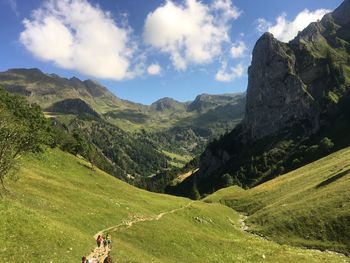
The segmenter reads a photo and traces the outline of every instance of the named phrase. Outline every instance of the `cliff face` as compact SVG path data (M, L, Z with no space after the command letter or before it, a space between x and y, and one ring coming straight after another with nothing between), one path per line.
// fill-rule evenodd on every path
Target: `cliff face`
M290 127L297 123L303 122L307 131L313 133L320 128L320 115L330 107L336 100L344 95L347 91L349 71L350 31L350 0L345 0L343 4L332 13L327 15L320 21L311 24L306 28L293 40L289 43L283 43L275 39L272 34L266 33L258 40L254 49L252 64L249 70L246 111L244 125L251 140L255 140L279 131L284 128Z
M296 64L296 58L292 49L286 44L282 43L277 40L269 33L265 33L259 40L254 48L252 64L249 70L249 76L247 93L246 116L244 123L245 127L251 138L256 139L260 138L275 132L296 121L303 119L309 120L316 129L317 125L317 114L313 97L307 91L307 87L300 78L297 73Z
M195 176L196 180L192 179L198 186L201 193L207 193L227 185L222 180L223 175L232 177L234 181L243 186L252 186L276 176L327 154L332 143L328 139L334 140L334 148L346 147L350 141L341 138L346 129L350 129L350 96L350 0L346 0L332 13L328 14L320 21L312 23L288 43L281 42L274 38L272 34L266 33L258 40L254 48L252 62L248 72L249 76L246 100L245 119L232 132L224 136L219 140L209 144L200 159L200 168ZM192 185L188 180L187 185Z

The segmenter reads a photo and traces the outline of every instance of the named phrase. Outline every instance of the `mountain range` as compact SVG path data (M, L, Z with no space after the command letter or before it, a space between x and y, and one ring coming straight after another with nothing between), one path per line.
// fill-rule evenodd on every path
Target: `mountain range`
M26 97L29 102L38 104L44 111L47 117L51 118L58 130L65 131L66 137L61 139L64 145L69 145L77 138L70 138L72 134L81 134L89 144L94 145L98 158L98 166L112 174L130 183L138 185L137 178L147 177L172 167L181 167L192 158L201 153L207 143L233 128L243 117L245 101L245 94L234 94L212 95L206 94L198 95L193 102L179 102L170 98L163 98L149 105L143 105L118 98L106 88L95 81L89 80L82 81L75 77L69 79L60 77L54 74L47 74L37 69L11 69L0 73L0 86L9 92Z

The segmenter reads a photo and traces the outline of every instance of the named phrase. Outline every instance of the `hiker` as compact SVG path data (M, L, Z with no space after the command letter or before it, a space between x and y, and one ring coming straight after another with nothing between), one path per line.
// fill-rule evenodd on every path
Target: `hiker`
M104 260L103 263L112 263L112 260L109 254Z
M100 235L99 234L96 240L98 248L99 247L100 247L101 244L103 240L103 237Z
M89 263L89 262L85 256L83 256L82 259L82 263Z
M111 235L108 233L107 232L106 238L107 244L110 249L111 249L111 241L112 243L111 239Z

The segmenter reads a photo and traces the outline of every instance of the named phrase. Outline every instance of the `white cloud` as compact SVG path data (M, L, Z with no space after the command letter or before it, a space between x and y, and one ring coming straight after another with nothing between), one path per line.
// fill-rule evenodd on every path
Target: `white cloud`
M237 42L232 46L230 51L231 51L232 58L239 58L244 57L245 53L245 52L247 49L247 48L244 42L242 41L238 41L240 42Z
M237 8L233 6L231 0L214 0L210 6L196 0L185 0L184 5L178 5L169 0L165 4L159 7L148 15L145 22L144 31L144 37L145 43L165 53L169 54L175 68L179 70L185 70L189 64L203 64L211 62L217 56L222 53L222 44L230 42L229 35L230 21L237 18L240 14Z
M31 19L25 19L23 22L25 29L20 35L20 41L25 47L29 51L36 57L45 61L52 61L58 66L63 68L76 70L84 74L99 78L113 79L118 80L132 77L136 74L130 70L131 64L130 60L136 48L132 42L130 36L130 29L118 26L112 18L109 12L105 12L97 6L93 6L86 0L51 0L45 2L42 7L36 10L32 14Z
M244 68L243 64L239 64L234 67L232 67L228 69L227 62L223 62L220 69L219 70L216 74L215 79L218 81L224 82L228 82L232 81L237 78L239 78L243 76L245 71L245 66Z
M288 21L286 18L286 13L282 13L281 15L277 17L275 25L269 22L262 18L259 18L257 22L258 23L257 28L260 32L267 31L271 33L278 39L282 41L287 42L293 39L297 34L311 23L321 19L327 13L331 12L331 10L325 9L318 9L312 12L307 9L305 9L297 15L293 21Z
M272 25L272 23L267 21L266 19L262 18L258 18L256 22L257 22L257 30L262 33L263 32L267 32Z
M240 16L242 12L238 8L233 5L231 0L214 0L211 6L211 9L216 10L217 10L222 13L220 14L223 21L228 21L232 19L236 19Z
M153 75L159 75L161 71L161 68L159 64L151 64L147 69L148 74Z

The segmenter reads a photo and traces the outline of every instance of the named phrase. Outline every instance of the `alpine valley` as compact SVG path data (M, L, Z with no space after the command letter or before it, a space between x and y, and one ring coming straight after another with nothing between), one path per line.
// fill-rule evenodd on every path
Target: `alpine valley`
M36 68L12 68L0 73L0 262L77 262L82 258L82 263L147 262L255 262L350 262L350 0L344 0L339 7L306 27L287 43L280 41L271 33L264 33L255 44L248 73L248 86L246 92L215 95L201 93L191 101L182 102L166 97L146 105L122 99L94 80L62 77L44 72ZM202 5L201 12L213 12L203 20L216 26L227 21L225 15L215 21L215 12L222 12L223 7L232 8L230 0L218 0L207 6L204 1L189 0L182 6L170 0L146 17L151 20L165 10L170 13L160 18L170 19L171 10L178 8L186 23L190 23L183 10L189 9L191 16L195 16L195 8ZM57 8L74 3L73 8L85 3L89 11L98 10L99 17L109 21L114 19L110 12L104 13L99 5L91 5L88 0L71 0L62 2L53 0L43 9L33 12L32 17L43 17L49 8ZM44 24L60 19L54 11ZM43 26L24 19L24 26ZM169 40L163 54L174 49ZM81 19L84 9L80 9L75 23ZM205 26L199 31L203 34L213 27ZM222 13L228 16L241 15L230 9L231 13ZM173 62L184 62L175 56ZM184 36L176 45L186 41ZM196 40L201 41L199 33Z

